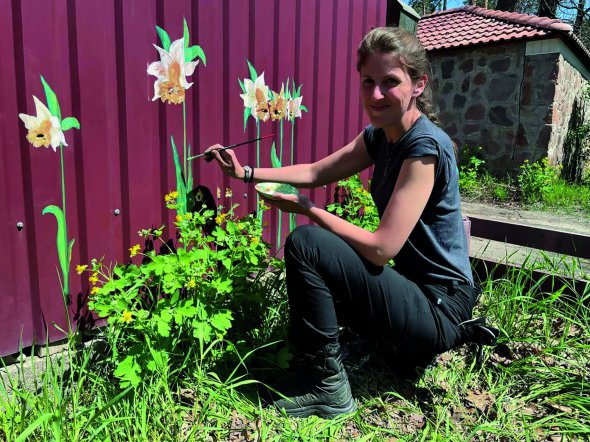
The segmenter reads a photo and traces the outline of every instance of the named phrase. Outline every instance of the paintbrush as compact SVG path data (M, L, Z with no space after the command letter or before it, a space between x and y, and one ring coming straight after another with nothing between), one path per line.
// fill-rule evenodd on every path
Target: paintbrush
M267 138L271 137L275 134L269 134L258 138L238 143L223 147L215 150L219 151L217 152L243 145L247 144ZM199 158L204 157L208 160L212 159L212 151L207 151L209 152L202 153L188 158L187 160L191 160Z

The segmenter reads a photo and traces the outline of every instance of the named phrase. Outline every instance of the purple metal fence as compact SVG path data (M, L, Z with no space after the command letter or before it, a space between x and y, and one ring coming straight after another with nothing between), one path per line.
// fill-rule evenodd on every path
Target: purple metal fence
M65 165L69 237L77 238L72 255L71 290L73 297L88 293L88 278L81 278L72 270L77 263L88 263L92 257L105 257L105 262L127 260L129 247L138 241L138 229L172 222L172 213L163 207L163 195L176 187L169 135L182 143L182 107L151 101L154 77L146 76L147 64L158 59L153 43L159 44L154 25L166 28L173 40L181 36L183 16L189 24L192 44L200 44L207 57L207 67L200 64L192 78L194 85L187 93L187 137L195 153L214 143L228 144L256 136L254 119L243 134L243 106L237 79L248 77L247 57L264 76L267 84L275 91L289 76L302 86L303 103L311 111L296 123L294 162L310 162L330 153L358 133L365 122L359 104L354 52L363 34L372 27L385 25L386 0L173 0L0 0L0 29L4 29L0 55L0 184L0 203L0 355L6 355L37 342L45 342L47 328L50 341L64 337L51 323L66 327L57 272L56 219L40 214L47 204L61 204L59 155L47 148L34 149L25 138L27 132L17 114L34 114L33 95L45 99L39 76L43 75L58 96L63 114L77 117L83 128L66 132ZM195 182L211 189L231 187L243 213L255 210L256 197L252 186L228 180L213 166L199 160L194 166ZM321 204L331 199L333 187L310 190L311 199ZM236 153L247 164L255 164L255 149L244 147ZM277 237L277 213L272 212L266 239L272 241ZM262 165L271 167L269 142L261 148ZM278 133L278 123L261 124L261 134ZM283 215L283 241L288 229L288 217ZM218 203L229 204L224 195ZM284 157L290 154L287 141Z

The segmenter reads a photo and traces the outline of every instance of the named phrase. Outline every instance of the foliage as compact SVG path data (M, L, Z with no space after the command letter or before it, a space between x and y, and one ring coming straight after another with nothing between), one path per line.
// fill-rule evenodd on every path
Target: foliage
M480 159L475 156L471 156L468 165L460 166L459 175L459 187L464 193L469 194L473 194L477 190L479 186L479 182L478 178L482 175L482 171L480 170L485 162L485 161Z
M548 192L553 184L556 183L559 177L561 168L557 167L551 166L548 159L544 158L539 162L531 163L527 160L520 166L521 172L518 177L518 182L522 200L527 203L532 203L541 201Z
M254 299L260 300L262 294L254 292L262 287L256 280L272 265L281 267L281 263L269 257L269 245L261 240L262 228L252 214L238 220L234 213L236 204L225 211L220 206L214 227L208 233L205 229L214 211L206 210L177 215L175 224L178 229L178 242L176 246L162 239L163 228L143 230L139 234L146 239L142 262L106 267L100 259L92 262L93 278L98 277L102 285L95 290L88 306L101 317L108 318L108 325L103 334L108 344L110 361L115 367L114 375L120 379L121 387L137 386L151 373L162 373L166 367L173 367L173 374L178 375L185 371L188 361L198 361L204 370L218 361L234 345L226 340L237 316L246 303ZM166 196L167 208L177 210L177 191ZM132 258L138 253L140 245L130 248ZM157 243L161 243L160 254L154 249Z
M357 226L370 231L375 231L379 224L379 215L370 193L365 187L359 173L349 178L338 182L335 194L334 202L327 206L327 210Z
M162 369L163 377L146 372L144 381L136 388L121 389L113 383L104 368L102 352L96 350L98 342L81 349L80 354L70 352L70 369L62 358L45 359L42 365L29 368L22 364L6 376L0 377L0 440L38 441L55 440L93 441L98 440L122 441L137 440L163 441L242 440L248 441L321 440L355 441L400 440L414 441L427 440L453 441L460 440L587 440L590 435L590 398L587 387L587 368L589 363L590 287L574 296L566 296L563 283L550 270L544 278L545 282L554 279L554 289L548 293L541 290L541 281L532 279L531 270L538 265L530 260L499 278L489 277L482 281L483 293L475 315L484 314L503 331L498 347L486 348L484 364L478 367L469 348L464 346L440 355L419 381L412 383L395 378L377 359L362 367L347 370L360 408L354 415L328 420L315 418L297 419L287 418L261 402L248 379L204 373L196 368L190 376L173 383L176 367L172 358ZM24 384L32 376L36 383Z

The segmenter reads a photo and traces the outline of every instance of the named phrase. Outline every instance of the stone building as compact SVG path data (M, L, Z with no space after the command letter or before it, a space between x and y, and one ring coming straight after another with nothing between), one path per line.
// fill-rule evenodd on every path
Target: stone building
M499 174L516 173L524 160L535 161L547 156L553 164L569 164L578 175L588 162L588 152L572 145L571 130L590 120L589 99L584 94L590 79L590 53L572 32L572 28L559 20L523 14L489 10L474 6L465 6L428 15L420 19L417 34L431 60L435 98L442 126L461 149L467 146L471 148L480 147L488 168Z

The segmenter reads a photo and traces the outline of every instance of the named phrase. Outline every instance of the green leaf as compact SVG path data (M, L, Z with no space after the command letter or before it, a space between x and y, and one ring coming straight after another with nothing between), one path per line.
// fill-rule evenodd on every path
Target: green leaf
M66 231L66 224L63 212L60 208L54 205L49 205L43 209L42 214L52 213L55 217L57 222L57 228L56 243L59 261L62 272L63 278L64 293L69 295L69 255L71 255L71 247L73 246L73 242L68 246Z
M173 136L171 136L171 143L173 152L173 156L175 168L176 177L177 191L179 195L177 199L178 207L177 211L179 215L185 214L187 210L187 190L185 180L183 175L182 168L177 150L174 141Z
M274 168L278 168L282 167L281 162L278 157L276 152L275 143L273 142L271 149L271 159L272 165Z
M26 442L29 435L35 431L39 427L54 416L53 413L45 413L38 418L33 422L20 434L18 438L15 439L15 442Z
M224 311L216 314L212 316L211 321L211 325L224 334L231 326L231 320L233 319L230 311Z
M308 110L304 105L300 105L300 109L305 112L308 112Z
M134 387L138 386L141 380L140 374L141 372L141 368L133 356L127 356L124 360L119 363L113 374L117 377L121 379L121 386L124 388L130 385Z
M190 36L189 35L189 31L186 19L183 16L183 29L184 47L187 48L188 48L189 44L189 40ZM190 60L186 60L186 56L185 55L185 60L187 61L191 61Z
M189 192L190 190L188 189L192 189L193 183L193 177L192 164L188 164L188 176L186 188ZM190 159L191 153L191 146L189 142L188 147L188 152L187 154Z
M66 131L71 129L72 128L80 129L80 124L76 118L72 117L68 117L64 119L63 119L61 123L61 127L62 131Z
M169 51L169 50L171 43L170 37L168 35L166 31L158 26L156 26L157 32L160 38L162 44L162 48L167 51Z
M193 336L201 341L205 342L209 342L211 339L212 327L206 322L195 320L193 322Z
M258 75L255 69L248 59L246 59L248 66L252 82L253 81L255 81L258 77Z
M40 76L43 85L46 97L48 109L52 115L57 117L61 122L61 113L59 104L57 98L56 94L54 92L42 76Z
M289 367L289 361L293 359L293 355L290 351L288 346L285 346L281 348L277 354L277 362L279 366L280 367L284 369L290 368Z
M244 93L246 92L245 87L243 83L239 77L238 80L238 81L242 91Z
M188 62L192 61L197 57L202 60L203 63L206 67L207 63L205 53L199 45L195 45L185 49L185 61Z
M243 119L244 132L246 131L246 127L248 118L251 114L251 112L249 108L245 107L244 110L244 121Z

